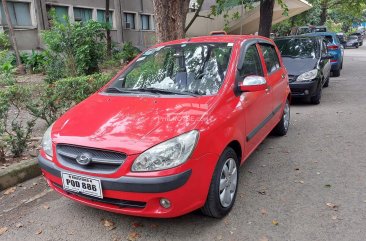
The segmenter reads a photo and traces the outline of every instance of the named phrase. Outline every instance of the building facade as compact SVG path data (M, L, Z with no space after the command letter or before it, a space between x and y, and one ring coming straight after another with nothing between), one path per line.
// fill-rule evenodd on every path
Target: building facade
M49 29L50 9L55 9L56 17L62 21L65 14L71 22L93 20L101 22L105 22L105 1L91 0L12 0L7 2L9 12L17 40L19 49L23 50L40 49L44 48L40 35L43 30ZM120 43L130 41L137 47L143 48L155 44L155 29L152 0L110 0L110 22L112 26L111 34L113 42ZM1 2L0 3L0 31L7 29L6 20Z

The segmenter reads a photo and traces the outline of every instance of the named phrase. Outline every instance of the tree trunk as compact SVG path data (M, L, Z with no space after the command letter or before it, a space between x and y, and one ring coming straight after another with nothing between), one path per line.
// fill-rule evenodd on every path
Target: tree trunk
M319 25L324 25L326 22L328 13L327 15L327 8L324 6L322 6L321 11L320 20Z
M201 1L198 1L199 6L196 11L194 15L188 24L185 28L185 31L184 29L185 33L186 33L194 22L199 15L200 10L201 11L204 0L199 0Z
M259 29L258 34L262 36L267 37L269 38L270 36L272 25L273 14L273 10L275 2L275 0L261 0L260 3L260 18Z
M2 4L3 8L6 18L7 24L9 29L9 33L13 46L14 52L15 52L17 67L18 65L18 69L21 74L25 74L25 70L23 65L21 63L20 56L19 52L15 35L13 27L11 21L10 15L8 9L6 0L2 0Z
M153 0L153 5L155 14L156 32L156 42L163 42L177 39L184 38L185 34L185 30L186 16L188 11L189 5L190 0Z
M106 26L106 32L107 50L107 56L110 57L111 57L112 53L111 52L111 48L112 48L110 27L112 27L109 25L110 15L110 0L106 0L105 14Z

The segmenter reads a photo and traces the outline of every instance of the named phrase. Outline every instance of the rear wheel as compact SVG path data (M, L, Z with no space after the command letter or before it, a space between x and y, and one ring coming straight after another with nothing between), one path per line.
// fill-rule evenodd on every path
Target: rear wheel
M340 75L341 70L339 68L338 70L334 70L332 71L333 75L333 77L339 77Z
M326 81L327 82L325 82L323 87L328 87L329 86L329 82L330 78L329 76Z
M202 213L208 216L217 218L221 218L228 214L231 210L234 204L236 196L238 183L238 174L239 162L236 153L232 148L228 147L224 151L219 160L216 167L212 178L208 195L205 205L201 209Z
M289 127L290 121L290 104L288 100L286 100L286 101L282 117L278 124L277 124L273 130L273 134L280 136L282 136L286 135Z

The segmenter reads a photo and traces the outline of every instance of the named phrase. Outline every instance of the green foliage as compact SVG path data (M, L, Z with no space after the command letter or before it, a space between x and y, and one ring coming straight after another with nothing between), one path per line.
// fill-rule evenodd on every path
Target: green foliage
M51 29L43 32L42 37L47 47L50 52L49 56L55 57L64 63L61 64L60 62L55 65L64 67L64 73L57 74L57 76L76 76L91 74L98 71L98 64L103 60L105 51L105 46L102 41L105 37L104 32L104 24L99 23L94 21L70 23L68 19L62 22L58 21L55 16L55 12L51 11L52 20L51 21ZM50 59L46 57L46 64L50 65L54 68L54 65ZM49 82L55 81L54 76L49 76ZM46 71L48 74L47 67L46 66Z
M93 74L93 75L78 77L70 77L56 81L52 84L45 84L41 86L37 86L37 90L40 92L40 95L33 99L27 106L27 108L32 115L36 117L45 120L49 126L50 125L67 110L74 105L80 102L98 90L110 80L111 76L104 74Z
M28 72L33 73L39 73L44 72L45 67L46 63L46 56L45 52L37 52L33 50L31 54L23 53L20 55L21 61L25 66Z
M127 63L134 59L141 51L137 48L133 46L131 42L126 42L120 51L117 50L113 52L113 58L117 60L120 60Z
M10 150L15 158L21 156L26 149L35 123L35 119L32 120L25 123L20 119L21 110L25 108L25 104L30 98L30 91L26 88L18 85L14 85L9 87L1 89L0 94L0 156L5 153L5 143L10 146Z
M4 32L0 32L0 51L3 50L8 50L10 46L9 38L8 37Z

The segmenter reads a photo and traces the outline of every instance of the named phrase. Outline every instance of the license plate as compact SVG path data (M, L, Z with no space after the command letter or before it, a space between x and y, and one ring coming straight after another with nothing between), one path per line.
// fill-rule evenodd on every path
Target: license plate
M64 172L62 172L62 177L63 189L66 190L70 191L100 198L103 198L102 188L101 185L101 181L98 179L82 176Z

